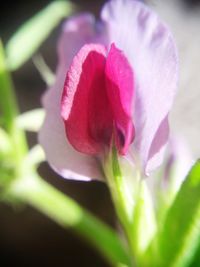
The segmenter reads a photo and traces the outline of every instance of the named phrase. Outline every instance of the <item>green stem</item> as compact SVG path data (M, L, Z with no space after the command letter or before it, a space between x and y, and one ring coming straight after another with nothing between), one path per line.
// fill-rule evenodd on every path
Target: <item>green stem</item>
M112 169L113 177L112 179L114 183L114 190L112 190L113 194L113 198L117 199L117 201L115 201L116 205L117 212L121 222L127 230L129 227L129 218L128 211L126 203L126 198L124 192L124 186L123 179L117 156L117 153L115 147L113 147L112 150Z
M132 239L132 217L131 206L127 199L127 191L126 191L124 178L122 174L120 164L119 164L117 152L115 146L113 146L110 152L108 157L105 161L104 165L104 169L105 175L107 178L108 185L110 189L111 194L117 215L122 226L128 243L129 249L129 254L132 256L131 261L131 266L135 266L134 251Z
M146 251L156 231L156 227L153 208L152 204L152 200L149 194L148 188L146 186L146 182L140 179L140 175L138 170L129 169L125 162L122 158L118 157L117 151L114 145L107 159L105 165L105 172L112 196L116 211L122 226L128 243L133 266L148 266L143 264L145 259ZM133 180L130 185L128 181L130 173L133 175ZM128 185L134 187L133 192L129 187L128 189ZM130 198L130 194L132 194L132 199Z
M16 196L26 203L31 205L56 222L61 226L65 228L72 227L76 232L84 237L101 252L104 257L106 257L113 266L130 266L128 257L126 251L116 233L110 228L82 208L74 201L50 185L39 177L31 175L31 176L24 179L18 179L12 186L10 193L15 196Z
M20 129L16 127L16 118L19 112L18 113L18 108L14 91L12 80L9 73L7 69L3 46L0 39L0 110L3 115L3 125L6 130L10 136L12 141L13 148L15 148L13 150L15 154L16 163L19 163L26 153L27 151L27 146L25 137L24 132Z
M11 81L9 73L7 71L4 53L2 42L0 40L0 88L1 104L2 112L3 112L6 125L8 131L11 131L13 127L13 121L15 117L18 113L18 109L16 104L14 92L12 91L13 85Z

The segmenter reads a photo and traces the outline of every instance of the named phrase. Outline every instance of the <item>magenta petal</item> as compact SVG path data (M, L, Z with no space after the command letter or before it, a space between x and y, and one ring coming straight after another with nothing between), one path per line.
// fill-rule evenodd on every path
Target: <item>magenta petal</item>
M55 82L51 88L47 90L43 98L43 104L46 111L46 116L45 121L39 133L39 141L45 151L46 157L52 168L62 176L66 178L83 180L102 179L102 175L96 158L77 152L67 141L63 122L60 113L60 104L63 87L67 70L74 56L87 41L88 40L94 42L100 38L96 35L93 15L83 15L69 20L65 24L59 42L59 62Z
M115 138L118 150L122 154L126 153L131 142L132 142L134 129L133 128L131 114L132 112L131 107L133 95L133 72L126 58L120 50L118 50L113 43L106 59L106 50L103 45L89 44L82 47L78 54L74 58L71 66L67 74L62 99L62 105L61 114L65 124L66 133L68 140L74 148L80 152L88 154L99 154L104 151L105 146L109 146L112 138L114 127L115 129Z
M110 132L112 132L112 115L109 108L109 105L106 93L105 80L105 73L106 51L104 46L100 45L91 44L83 46L77 55L76 55L68 72L64 88L62 99L62 107L61 114L65 124L67 138L74 148L80 152L88 154L98 154L102 149L102 145L106 137L104 135L104 130L110 127Z
M168 131L167 127L161 127L163 121L167 116L172 105L177 87L177 53L172 36L166 26L160 20L157 15L142 3L138 1L124 0L114 0L107 3L102 10L102 17L107 27L108 36L110 44L114 42L124 53L128 59L134 70L135 84L135 93L133 109L133 118L135 129L135 139L133 145L133 149L138 155L144 172L149 172L161 161L168 135Z
M121 51L112 44L109 52L107 57L105 74L106 72L106 79L107 91L110 104L112 108L115 124L116 129L117 143L118 149L121 154L126 154L130 144L133 140L134 134L134 129L132 121L132 103L134 90L134 86L133 71L128 61Z

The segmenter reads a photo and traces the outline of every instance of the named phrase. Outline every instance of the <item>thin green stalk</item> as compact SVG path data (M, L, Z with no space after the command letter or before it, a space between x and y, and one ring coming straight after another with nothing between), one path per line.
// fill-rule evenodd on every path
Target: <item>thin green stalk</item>
M107 178L108 185L110 189L111 194L116 211L117 214L121 224L124 230L124 233L128 243L129 248L129 252L132 257L131 260L131 266L135 266L135 261L134 257L135 253L132 240L132 214L130 204L127 200L127 194L124 182L124 178L122 173L118 159L117 152L115 146L113 146L110 152L108 157L105 161L104 164L104 171Z
M76 232L84 237L101 252L114 267L125 266L123 267L130 266L129 262L129 258L119 238L115 232L92 215L79 206L76 202L68 197L46 182L39 177L32 175L23 179L17 179L10 189L10 193L18 198L34 207L50 218L64 228L72 227Z
M123 160L118 155L115 147L113 146L109 156L105 162L105 167L104 167L108 183L110 189L117 214L123 228L129 247L130 253L132 257L132 262L133 266L147 266L143 264L146 251L156 231L156 227L153 208L152 207L152 201L147 188L145 181L141 181L138 171L135 171L132 173L133 169L126 169L127 165L123 164ZM130 171L134 177L133 178L132 186L134 187L134 192L132 192L133 199L128 198L130 193L127 187L129 171Z
M113 147L112 156L112 167L113 177L115 185L115 188L118 200L118 204L115 207L120 209L118 213L121 221L125 228L128 229L130 225L130 221L126 198L123 178L119 164L117 156L117 152L115 147Z
M23 131L20 129L16 127L16 118L19 112L18 113L18 108L12 80L9 73L7 69L6 62L4 54L3 46L1 40L0 41L0 111L3 116L3 126L10 136L12 143L15 156L16 164L17 162L19 163L26 153L27 152L27 148L25 136Z

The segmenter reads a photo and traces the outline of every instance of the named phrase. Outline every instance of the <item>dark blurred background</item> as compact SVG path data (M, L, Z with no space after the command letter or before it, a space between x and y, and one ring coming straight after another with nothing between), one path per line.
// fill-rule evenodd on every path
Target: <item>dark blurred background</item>
M35 210L29 207L12 207L6 204L0 203L0 266L5 267L19 266L23 267L40 266L52 266L95 267L109 266L104 260L92 247L69 230L64 230ZM39 172L43 177L62 191L78 201L78 202L107 223L115 228L115 216L109 193L105 184L98 182L93 182L87 183L70 181L62 179L53 172L46 163L40 165ZM31 1L19 0L17 1L5 1L1 3L0 12L0 35L5 45L9 38L21 24L50 2L49 0ZM40 106L40 98L46 87L40 77L31 60L21 68L13 73L13 77L20 106L21 112L35 108ZM56 44L59 33L59 26L41 47L40 52L44 57L49 66L54 70L56 66ZM105 1L101 0L78 0L73 2L77 4L80 10L86 10L98 15L100 8ZM200 1L196 0L176 0L188 7L191 13L199 5ZM37 138L35 134L28 134L28 140L31 147L37 142ZM156 5L156 0L151 0L151 4Z
M40 266L100 266L108 266L101 256L89 245L83 240L76 236L73 231L67 231L62 229L53 222L35 210L29 207L20 207L14 208L6 204L0 203L0 266L4 267L19 266L23 267ZM39 169L40 174L47 180L58 188L78 201L85 207L108 223L114 226L114 213L109 194L105 184L98 182L84 183L65 180L58 176L51 170L47 164L42 164ZM42 94L46 88L45 84L41 79L31 60L21 68L13 73L13 77L21 112L41 106L40 99ZM21 24L50 2L46 0L34 1L27 1L8 1L1 4L0 29L0 35L5 45L9 38ZM60 31L58 27L41 47L40 52L53 70L55 70L56 62L56 45L58 36ZM88 10L97 14L103 1L74 1L78 6L80 10ZM36 134L28 134L28 139L30 146L34 145L37 141Z

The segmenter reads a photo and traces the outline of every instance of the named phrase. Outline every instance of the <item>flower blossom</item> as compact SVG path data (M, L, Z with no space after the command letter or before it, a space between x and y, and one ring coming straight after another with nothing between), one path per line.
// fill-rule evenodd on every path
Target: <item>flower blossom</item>
M101 21L96 22L94 17L90 14L86 13L69 18L64 24L58 46L59 59L55 83L46 93L43 99L43 104L46 111L46 117L38 138L45 151L47 159L52 167L63 177L82 180L101 179L102 175L99 163L99 157L110 144L113 138L119 154L123 157L132 157L135 168L139 169L142 174L148 174L161 164L169 135L168 114L171 108L177 87L177 54L173 39L168 29L160 20L156 14L141 2L133 0L111 0L105 4L101 12Z
M131 120L132 110L131 105L133 93L133 76L132 69L124 55L112 44L108 54L104 46L96 44L90 44L84 46L73 60L72 64L68 72L62 96L61 114L65 123L66 133L69 141L74 147L78 151L89 154L97 155L103 152L105 146L109 147L111 143L113 135L114 135L116 145L120 154L126 154L128 148L134 137L134 128Z

